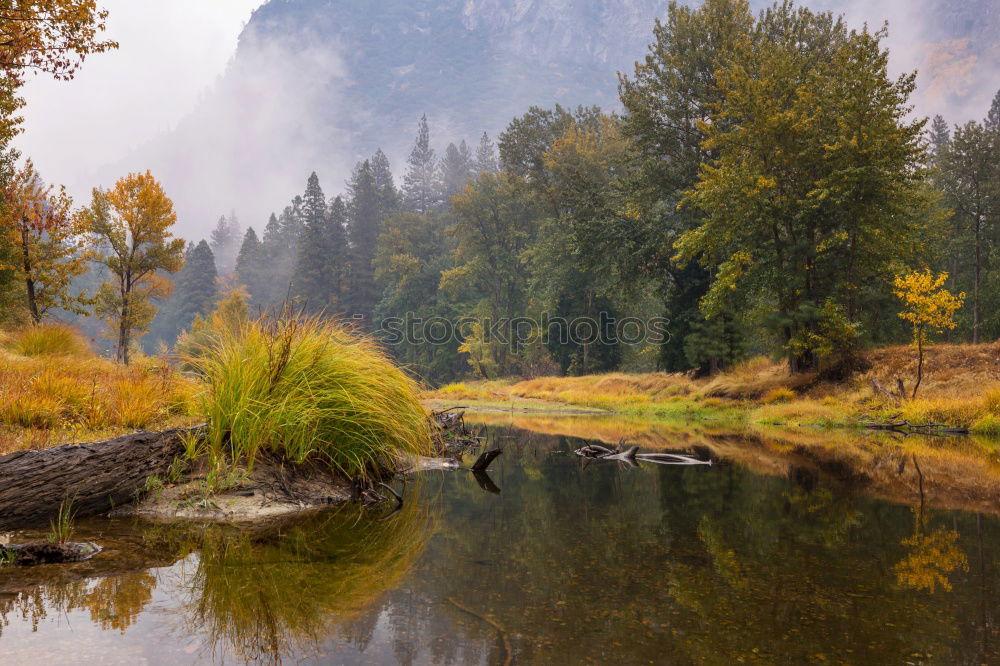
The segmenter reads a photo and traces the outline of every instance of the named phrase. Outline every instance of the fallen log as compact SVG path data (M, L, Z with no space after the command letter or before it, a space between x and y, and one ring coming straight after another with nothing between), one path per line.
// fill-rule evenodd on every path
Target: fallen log
M149 478L154 475L164 476L177 457L184 455L183 435L199 435L205 426L130 434L103 442L61 446L39 451L21 451L0 457L0 532L42 523L57 514L64 499L71 498L76 517L97 515L134 500L144 489Z

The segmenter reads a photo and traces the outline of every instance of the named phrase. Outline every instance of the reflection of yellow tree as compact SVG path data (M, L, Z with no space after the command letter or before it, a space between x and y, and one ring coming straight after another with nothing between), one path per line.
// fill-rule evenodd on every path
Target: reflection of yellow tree
M912 535L902 540L901 544L908 550L907 554L895 567L897 581L904 586L933 593L938 585L945 591L952 591L949 575L960 568L967 572L969 568L967 557L957 544L959 537L958 532L940 527L927 534L928 516L921 510L915 509L915 527Z
M156 577L147 571L110 577L99 580L87 594L82 603L89 609L92 621L101 625L102 629L116 629L123 633L135 620L152 598L153 591L156 586Z
M92 620L106 630L116 629L124 633L133 623L151 599L157 582L155 577L147 571L104 577L95 579L56 583L31 587L11 597L0 600L0 617L5 625L8 612L16 612L25 618L30 618L33 630L37 630L41 622L51 614L58 615L78 610L88 610Z

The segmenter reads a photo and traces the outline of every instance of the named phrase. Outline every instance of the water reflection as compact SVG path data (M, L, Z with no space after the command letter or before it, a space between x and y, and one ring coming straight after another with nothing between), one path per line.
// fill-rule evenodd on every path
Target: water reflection
M872 499L850 481L794 465L782 474L760 474L740 465L628 467L590 464L574 455L582 440L493 426L489 445L505 448L486 480L464 471L427 472L419 489L409 488L403 510L388 520L350 508L270 532L249 534L221 528L143 528L144 546L173 558L170 566L25 587L0 598L7 626L0 648L23 664L32 662L30 634L13 630L33 622L43 642L65 656L80 646L81 619L100 632L90 639L108 656L121 655L136 645L156 645L142 657L150 663L237 662L502 664L507 663L907 663L977 664L997 662L997 563L1000 552L1000 521L990 515L922 508L915 494L911 506ZM60 634L54 618L66 612L76 624L74 635ZM0 591L15 589L2 577Z
M199 552L193 573L185 577L188 602L183 610L189 632L205 632L213 654L232 654L244 661L276 661L283 654L320 642L335 626L362 613L387 590L397 586L421 554L432 531L428 508L413 500L391 515L383 516L353 507L294 525L276 535L260 537L231 529L193 529L182 536L184 547ZM177 531L167 532L169 538L177 539Z

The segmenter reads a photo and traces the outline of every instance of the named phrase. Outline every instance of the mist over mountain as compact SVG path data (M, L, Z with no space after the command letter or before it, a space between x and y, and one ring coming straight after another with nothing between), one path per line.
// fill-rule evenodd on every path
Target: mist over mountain
M281 208L293 194L301 191L307 175L315 169L328 193L340 191L354 164L381 147L400 171L421 115L427 114L436 148L463 138L474 144L484 130L493 136L529 106L593 104L617 109L617 71L630 71L633 62L642 58L652 37L653 18L663 15L665 4L658 0L401 0L271 0L255 11L241 36L230 67L195 110L172 131L150 143L115 168L151 168L162 180L178 206L181 234L200 238L219 215L235 208L243 223L261 227L270 211ZM876 3L819 1L810 5L845 13L853 25L891 20L890 44L898 70L922 68L919 113L955 110L948 120L983 114L998 83L1000 52L996 1L988 0L956 3L945 0ZM755 9L770 3L754 2Z

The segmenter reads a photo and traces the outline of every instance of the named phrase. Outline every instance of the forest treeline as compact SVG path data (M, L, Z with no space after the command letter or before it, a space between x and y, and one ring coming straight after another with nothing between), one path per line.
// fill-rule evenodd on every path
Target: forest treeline
M222 298L240 292L252 308L275 307L290 299L303 309L349 319L378 336L388 321L478 321L459 336L431 344L416 334L391 347L400 361L433 383L471 374L488 377L649 369L713 371L753 354L783 355L794 372L834 366L865 346L905 341L912 332L900 315L899 284L927 283L965 297L949 340L978 342L1000 338L1000 92L982 120L951 126L944 118L920 119L910 106L916 74L890 75L884 29L850 30L841 18L784 2L754 16L742 0L707 0L696 8L670 3L644 58L618 80L622 111L532 107L492 140L450 143L439 154L423 118L400 183L382 151L356 165L344 191L331 197L314 173L306 179L304 191L264 223L243 228L234 213L220 219L208 239L187 245L183 267L172 276L173 292L149 293L160 312L137 327L148 349L173 343ZM635 345L612 340L544 338L539 330L515 346L490 335L495 322L654 317L668 318L669 340ZM48 289L99 294L110 264L103 260L101 270L72 275ZM5 287L7 310L24 309L24 285L12 260ZM78 235L68 233L47 251L63 264L79 258ZM87 298L81 298L59 312L80 311ZM100 213L99 196L89 208L91 220ZM17 237L10 236L7 251L16 257ZM903 279L930 270L931 280Z

